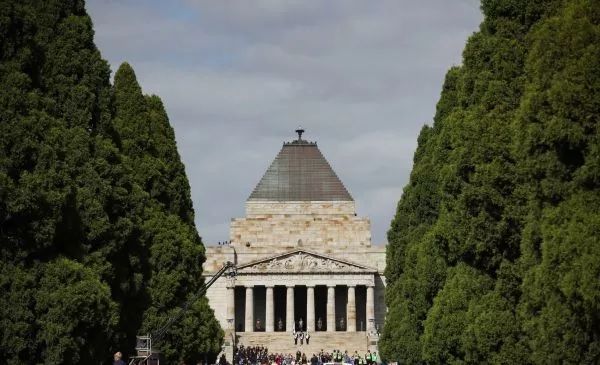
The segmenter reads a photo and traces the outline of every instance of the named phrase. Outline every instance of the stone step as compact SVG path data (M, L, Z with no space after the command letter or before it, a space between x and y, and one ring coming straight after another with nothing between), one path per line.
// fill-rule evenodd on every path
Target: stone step
M326 352L330 353L335 349L352 353L356 350L362 355L369 349L373 349L369 345L369 339L365 332L317 332L311 333L308 345L305 340L302 345L299 339L297 345L294 344L294 340L291 334L286 332L274 332L270 333L260 332L237 332L237 345L252 346L260 346L267 347L270 353L274 353L295 354L298 350L311 357L313 353L319 353L322 349Z

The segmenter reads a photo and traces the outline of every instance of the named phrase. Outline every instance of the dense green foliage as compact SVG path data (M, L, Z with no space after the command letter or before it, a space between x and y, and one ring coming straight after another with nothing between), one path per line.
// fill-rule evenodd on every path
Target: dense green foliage
M429 363L534 363L599 363L600 355L600 153L600 3L592 0L543 0L529 1L483 0L482 9L485 17L479 31L470 37L463 54L463 65L448 71L432 127L421 130L409 184L405 189L390 229L386 273L388 283L386 298L389 310L379 347L384 358L410 364Z
M204 248L195 228L189 186L176 147L174 134L159 97L143 95L131 68L124 64L116 75L114 87L109 84L110 69L94 45L92 24L81 0L23 1L1 0L0 5L0 286L0 363L31 363L68 364L105 362L117 350L131 355L136 333L158 329L202 286L201 269L204 258ZM214 356L220 349L223 335L204 297L190 304L190 309L159 345L170 363L198 360L205 355Z
M177 151L174 134L161 101L157 96L144 97L131 67L125 62L115 74L114 89L116 109L114 123L124 157L124 164L130 172L134 183L145 191L140 211L134 212L137 220L135 243L144 248L143 257L148 260L146 268L140 267L139 274L141 278L147 273L146 290L150 304L145 310L143 317L143 331L149 332L164 325L170 316L176 316L183 304L201 288L201 279L204 248L195 228L188 181ZM160 350L170 362L176 362L180 358L192 361L198 360L203 352L213 356L220 352L223 333L210 308L206 298L191 304L175 331L170 331ZM139 254L126 261L138 263Z

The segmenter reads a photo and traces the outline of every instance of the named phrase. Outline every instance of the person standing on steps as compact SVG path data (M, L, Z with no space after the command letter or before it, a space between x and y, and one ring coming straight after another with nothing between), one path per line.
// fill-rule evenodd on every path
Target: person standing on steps
M311 365L318 365L319 361L318 357L313 353L312 357L311 358ZM307 339L307 343L308 345L308 341Z

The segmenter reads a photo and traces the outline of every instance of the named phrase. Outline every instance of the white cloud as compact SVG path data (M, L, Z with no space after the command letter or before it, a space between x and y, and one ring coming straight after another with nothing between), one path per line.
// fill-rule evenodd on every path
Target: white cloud
M293 131L298 124L304 125L307 139L315 140L357 202L359 214L372 217L374 242L383 242L403 187L407 183L418 133L422 125L433 117L446 69L458 63L467 37L476 29L482 18L475 0L439 0L370 2L337 0L333 1L187 1L173 2L130 0L111 1L93 0L87 5L95 24L97 45L115 70L124 59L131 63L145 92L158 94L164 101L176 133L178 144L191 184L198 228L206 243L227 240L229 219L243 214L243 203L281 147L282 141L293 139Z

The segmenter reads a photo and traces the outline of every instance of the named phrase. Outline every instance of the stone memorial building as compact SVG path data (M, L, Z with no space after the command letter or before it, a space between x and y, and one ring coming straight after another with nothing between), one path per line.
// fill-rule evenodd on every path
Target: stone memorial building
M357 216L353 199L320 151L316 143L301 139L303 130L298 129L298 139L285 144L245 203L246 217L232 219L230 227L230 243L207 247L204 274L207 281L227 260L237 264L237 275L234 280L221 278L206 292L209 302L226 333L224 351L230 360L233 345L266 345L270 352L295 353L298 348L309 356L323 349L328 353L334 349L363 352L376 350L379 329L385 318L384 288L385 246L372 246L369 218ZM293 332L304 336L308 333L310 341L294 341Z

